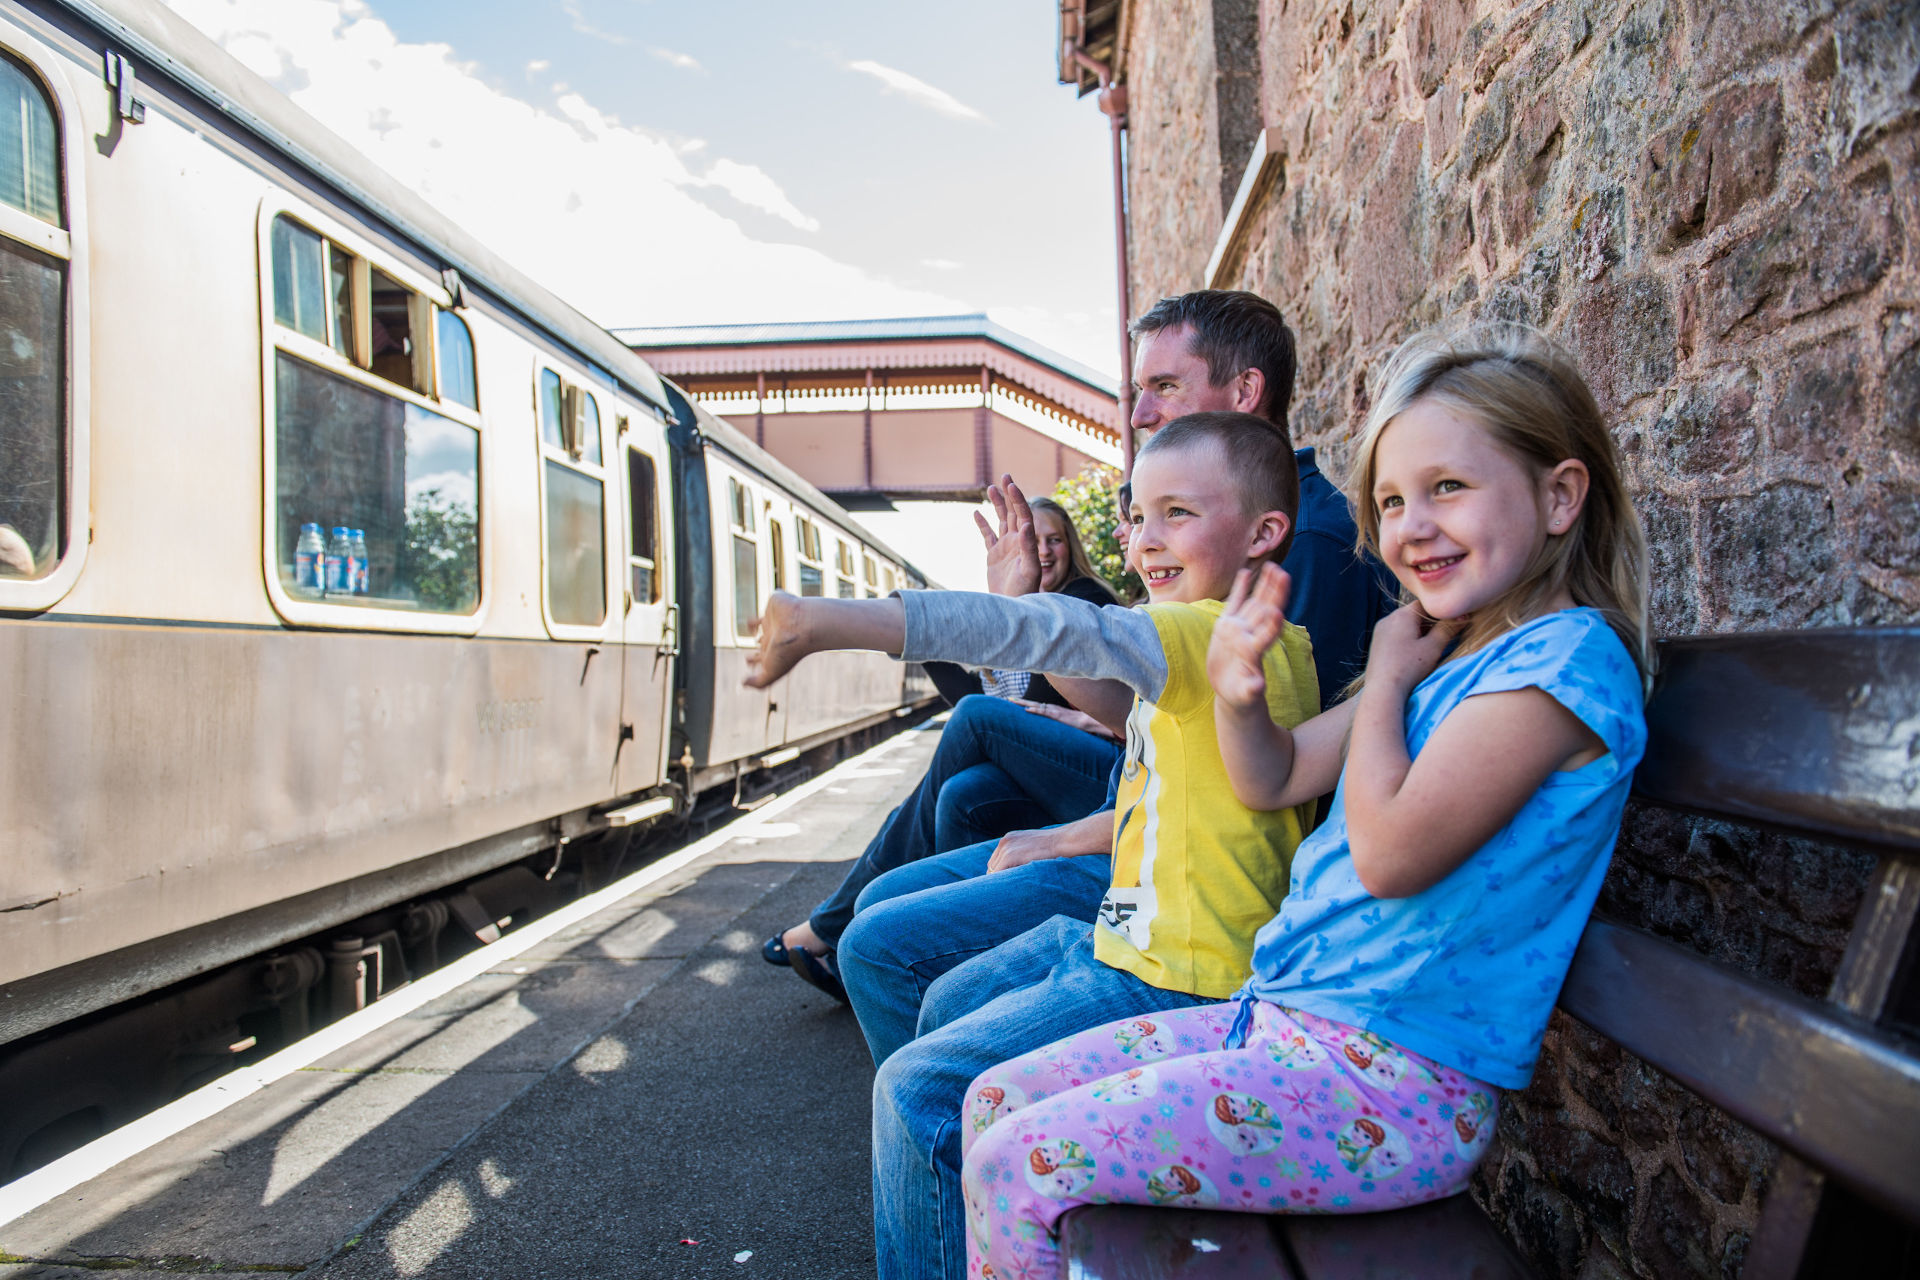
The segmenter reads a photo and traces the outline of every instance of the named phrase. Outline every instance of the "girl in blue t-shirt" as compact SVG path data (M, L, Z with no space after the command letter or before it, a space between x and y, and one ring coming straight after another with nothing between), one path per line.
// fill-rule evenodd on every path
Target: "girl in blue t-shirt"
M1359 693L1290 733L1266 715L1262 655L1281 633L1287 582L1273 565L1237 582L1207 655L1218 737L1237 798L1255 809L1279 809L1337 788L1327 822L1297 849L1287 900L1256 938L1251 978L1232 1001L1101 1026L999 1066L974 1082L965 1115L970 1274L975 1276L1058 1275L1057 1219L1077 1204L1123 1202L1256 1211L1355 1212L1414 1204L1461 1192L1492 1137L1499 1090L1527 1084L1550 1012L1603 878L1645 734L1643 703L1650 668L1644 538L1599 407L1568 356L1536 332L1502 326L1451 339L1416 337L1394 354L1361 443L1353 493L1364 547L1392 568L1411 601L1377 626Z

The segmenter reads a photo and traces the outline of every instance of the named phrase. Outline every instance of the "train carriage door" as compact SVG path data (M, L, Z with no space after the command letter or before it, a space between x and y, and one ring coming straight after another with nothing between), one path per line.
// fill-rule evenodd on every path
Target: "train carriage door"
M649 788L664 781L670 732L674 666L680 634L669 549L674 545L671 506L665 499L667 449L664 424L650 413L639 408L623 412L618 433L622 455L620 478L626 495L624 528L625 570L622 587L624 659L621 744L616 782L621 795Z

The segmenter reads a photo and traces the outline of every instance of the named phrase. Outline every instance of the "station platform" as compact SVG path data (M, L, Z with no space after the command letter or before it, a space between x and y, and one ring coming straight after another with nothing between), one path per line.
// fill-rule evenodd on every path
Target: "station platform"
M758 955L766 936L805 917L921 775L939 735L937 722L902 733L622 882L619 900L512 954L517 931L473 958L472 975L397 1017L357 1015L365 1032L256 1086L158 1141L117 1158L96 1143L94 1175L26 1210L0 1194L0 1279L305 1274L332 1280L428 1277L864 1277L873 1275L869 1141L871 1061L851 1013Z

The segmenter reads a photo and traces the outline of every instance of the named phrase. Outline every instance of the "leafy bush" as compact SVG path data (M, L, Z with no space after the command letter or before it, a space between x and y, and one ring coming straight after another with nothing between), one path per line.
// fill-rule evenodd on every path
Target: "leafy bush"
M1129 603L1142 598L1143 585L1135 574L1125 569L1121 549L1113 534L1118 515L1115 489L1119 481L1119 472L1096 463L1089 463L1078 476L1061 480L1051 495L1069 514L1081 537L1096 572Z

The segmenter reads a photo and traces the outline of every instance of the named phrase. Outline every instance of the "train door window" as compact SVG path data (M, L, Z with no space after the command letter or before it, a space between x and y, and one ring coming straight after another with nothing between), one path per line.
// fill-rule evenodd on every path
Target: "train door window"
M876 562L871 555L863 555L864 595L868 597L878 596L878 575Z
M0 583L32 581L43 585L20 591L0 588L0 608L17 601L50 602L48 579L67 556L73 503L85 498L84 451L71 451L69 383L82 372L69 366L68 309L85 303L73 257L75 249L63 215L60 131L51 96L34 73L0 52Z
M736 634L744 638L752 634L749 624L758 618L760 612L757 580L758 558L757 540L753 536L755 530L752 492L739 481L729 478L731 515L734 625Z
M292 620L401 629L471 630L481 602L480 422L470 403L435 396L426 336L434 304L419 285L403 283L401 269L374 266L372 246L350 247L350 232L317 230L319 215L268 210L266 231L271 413L268 435L272 497L267 530L269 575L277 608Z
M837 596L841 598L854 598L857 594L854 578L854 561L851 547L841 540L837 545L836 567L837 571Z
M436 350L438 365L438 393L441 399L476 411L478 407L477 378L473 340L469 328L460 317L449 311L436 309Z
M769 539L769 550L771 566L771 588L776 591L785 591L787 587L785 567L783 523L777 519L770 517L767 523Z
M628 487L630 510L630 588L632 604L650 604L659 601L661 588L657 566L657 550L659 541L657 475L654 459L637 449L628 449Z
M798 534L798 573L800 593L803 597L819 597L824 595L825 570L818 526L804 516L796 516L796 523Z
M605 539L605 479L600 467L599 414L594 395L543 366L538 372L537 389L545 498L547 607L551 624L572 627L598 627L607 614L607 551ZM590 420L592 427L590 453L585 428Z

